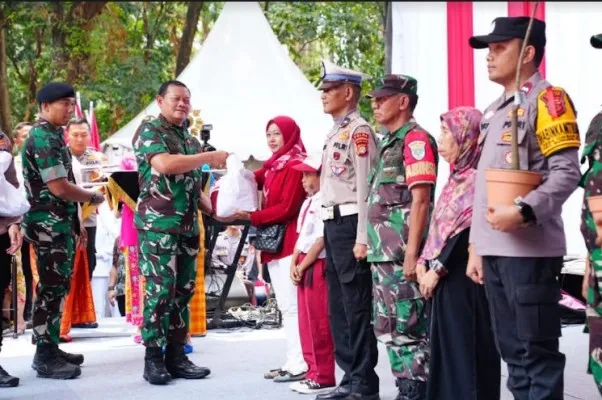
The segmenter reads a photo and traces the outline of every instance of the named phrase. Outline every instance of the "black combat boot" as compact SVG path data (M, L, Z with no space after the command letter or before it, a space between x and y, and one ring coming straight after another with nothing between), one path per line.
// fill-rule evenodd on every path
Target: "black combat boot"
M417 381L408 379L398 378L396 381L396 385L398 388L399 392L396 400L426 400L426 382Z
M183 344L169 344L166 346L165 361L166 368L174 378L195 379L200 379L209 375L211 371L207 368L197 366L191 362L185 354Z
M57 344L50 345L55 348L59 355L68 363L73 364L78 366L84 363L84 356L80 354L76 354L68 353L60 349ZM39 363L39 357L38 352L35 353L32 365L32 369L36 370Z
M0 387L15 387L19 385L19 378L11 376L1 367L0 368Z
M160 347L147 347L145 355L145 364L143 378L152 384L159 385L167 384L171 380L171 376L165 366L162 350Z
M57 345L44 345L42 346L37 346L32 367L37 371L37 376L42 378L59 379L72 379L82 374L79 366L67 362L60 353Z

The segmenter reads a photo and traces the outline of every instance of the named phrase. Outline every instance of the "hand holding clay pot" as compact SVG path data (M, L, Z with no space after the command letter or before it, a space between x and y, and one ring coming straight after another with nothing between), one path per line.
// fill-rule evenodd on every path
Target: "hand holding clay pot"
M487 222L491 225L493 229L505 232L510 232L520 228L523 224L523 217L518 207L516 206L498 205L496 206L489 206L486 218Z

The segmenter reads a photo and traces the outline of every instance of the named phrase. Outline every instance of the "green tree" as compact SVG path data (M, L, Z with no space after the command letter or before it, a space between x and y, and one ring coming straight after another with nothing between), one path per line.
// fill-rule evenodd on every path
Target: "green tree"
M384 76L384 39L386 2L264 2L264 8L266 16L279 40L288 47L290 56L313 84L317 85L320 80L321 60L328 59L338 65L361 71L371 76L362 84L364 92L374 87ZM372 118L372 112L369 101L363 97L359 105L363 115Z
M82 107L87 110L89 101L93 101L102 139L120 129L153 100L160 82L176 77L176 62L180 58L178 72L206 38L223 7L224 2L202 2L202 7L184 2L6 2L0 3L0 31L5 37L0 48L0 81L7 83L5 90L0 83L0 97L5 93L9 99L0 103L0 119L4 127L11 118L13 125L22 120L33 120L37 111L35 96L42 85L52 80L65 80L75 85L81 95ZM263 10L277 37L288 48L290 56L314 85L320 84L321 59L329 59L339 65L362 71L372 76L363 85L364 92L374 87L383 76L385 57L384 35L387 18L387 2L261 2ZM370 118L372 114L368 101L363 98L360 105L364 115Z

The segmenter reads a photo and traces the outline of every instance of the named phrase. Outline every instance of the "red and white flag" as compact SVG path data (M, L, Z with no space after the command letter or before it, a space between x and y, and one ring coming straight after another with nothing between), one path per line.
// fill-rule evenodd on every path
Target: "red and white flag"
M91 135L90 147L94 148L96 151L100 151L100 139L98 126L93 107L93 102L90 102L89 115L89 121L91 129L90 133Z

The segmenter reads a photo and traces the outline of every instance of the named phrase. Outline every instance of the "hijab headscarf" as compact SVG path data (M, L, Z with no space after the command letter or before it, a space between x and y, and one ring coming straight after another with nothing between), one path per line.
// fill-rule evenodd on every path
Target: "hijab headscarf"
M434 260L439 256L448 239L453 237L470 227L472 217L476 174L476 169L480 156L482 147L479 143L480 123L483 113L472 107L458 107L441 115L441 121L446 123L455 141L459 147L459 155L455 162L448 181L444 187L436 205L430 225L428 238L419 261L422 265L427 260Z
M271 183L276 172L284 169L287 164L293 161L304 161L306 150L301 138L300 129L295 121L291 118L287 116L277 116L269 121L266 126L266 131L272 123L276 124L282 133L284 143L282 147L267 160L264 164L264 168L266 172L264 187L264 195L266 198Z

